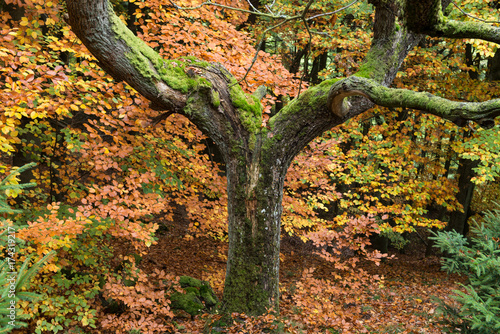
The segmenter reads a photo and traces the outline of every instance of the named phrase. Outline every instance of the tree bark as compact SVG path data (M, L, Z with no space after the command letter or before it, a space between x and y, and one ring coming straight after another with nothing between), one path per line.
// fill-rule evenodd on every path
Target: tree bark
M282 195L285 176L289 163L282 158L273 156L272 149L262 147L270 142L258 135L253 151L248 151L244 154L236 149L227 162L229 238L229 246L224 293L224 310L231 312L237 311L252 314L261 314L265 312L267 307L278 308L279 292L279 269L280 227L282 208Z
M68 1L69 22L75 32L99 61L100 65L117 80L125 80L138 91L149 99L155 108L183 114L215 142L225 161L228 184L228 216L229 250L224 295L224 310L228 312L244 312L248 314L261 314L268 308L277 307L278 301L280 229L282 208L282 193L286 172L294 156L314 138L342 121L327 108L326 101L331 82L327 82L303 93L301 98L271 118L268 123L269 128L261 127L261 107L258 100L243 93L233 77L222 66L199 62L165 61L134 36L127 32L125 25L117 19L106 0L83 0L81 1Z

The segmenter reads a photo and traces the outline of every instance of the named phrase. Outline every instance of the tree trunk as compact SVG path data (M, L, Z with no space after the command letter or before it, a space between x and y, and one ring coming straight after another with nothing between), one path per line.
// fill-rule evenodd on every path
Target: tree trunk
M465 54L465 62L467 66L471 67L475 65L473 53L473 48L472 44L468 43L466 43ZM468 70L469 77L472 79L478 79L479 75L479 73L475 70L472 69Z
M494 57L488 59L488 71L487 76L488 80L495 81L500 80L500 50L497 49L495 53Z
M269 306L277 309L279 297L279 260L283 186L289 162L273 156L272 151L262 147L262 139L257 137L254 150L248 154L244 154L240 151L236 154L232 155L227 163L229 238L229 249L224 292L224 310L228 312L242 312L250 314L263 314Z
M463 212L458 210L451 213L450 217L450 221L446 230L454 230L461 234L466 235L468 231L468 218L471 216L470 207L472 200L475 184L470 181L475 174L473 168L477 167L479 160L474 161L467 159L460 159L459 170L460 175L459 180L459 191L456 198L463 207Z

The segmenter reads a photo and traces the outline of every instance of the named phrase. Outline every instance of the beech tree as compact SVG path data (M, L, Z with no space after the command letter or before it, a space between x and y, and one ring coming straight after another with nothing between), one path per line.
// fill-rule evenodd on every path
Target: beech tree
M67 0L68 22L74 32L98 60L101 67L117 81L125 81L150 101L155 109L165 111L165 117L173 113L182 114L214 141L222 154L226 167L227 178L229 250L223 300L225 311L260 314L270 307L278 308L279 258L283 187L286 173L294 157L310 142L324 132L366 111L374 105L416 109L442 117L462 126L473 120L484 127L494 126L494 118L500 115L500 99L478 102L454 101L427 93L389 87L408 53L415 47L424 35L454 38L473 38L498 43L500 39L500 28L481 21L459 22L446 17L444 10L450 2L437 0L372 0L375 10L371 46L358 71L349 77L327 80L304 91L269 119L266 125L262 126L262 95L258 89L253 95L245 94L237 80L221 64L204 62L193 59L164 59L131 32L115 13L108 0ZM310 0L295 19L306 20L315 1Z

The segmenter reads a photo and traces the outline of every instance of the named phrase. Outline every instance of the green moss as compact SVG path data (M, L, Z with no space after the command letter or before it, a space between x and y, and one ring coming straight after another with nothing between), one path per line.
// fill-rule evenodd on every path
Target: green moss
M207 282L199 280L189 276L180 276L179 283L186 293L175 292L170 297L173 309L179 309L184 311L193 316L198 314L207 307L210 308L214 306L218 303L217 298L215 294Z
M115 15L111 4L109 4L109 9L110 13L109 17L113 32L117 35L117 37L126 41L131 50L127 55L127 57L134 67L144 76L148 78L154 78L159 79L159 74L153 69L162 64L162 59L157 53L144 42L133 34L120 19L119 17ZM154 65L152 68L146 64Z
M256 117L251 113L245 110L241 109L237 109L242 124L246 130L250 133L254 133L258 132L261 126L261 119L260 117Z
M392 52L392 59L387 59L388 51L394 48L393 44L384 42L383 44L378 43L372 46L366 56L358 70L354 75L358 77L369 78L377 81L381 81L384 79L388 66L392 66L397 63L398 52ZM392 30L392 34L400 33L402 27L398 21L396 21Z
M180 284L182 288L193 287L201 287L202 283L202 281L189 276L181 276L179 279L179 284Z
M249 147L250 151L254 151L256 142L256 138L257 138L255 133L253 131L251 134L250 132L249 143Z
M260 102L255 96L249 95L243 92L242 88L238 85L233 85L230 89L230 94L233 106L239 109L244 110L250 112L255 116L260 116L261 111L261 107Z
M363 63L358 70L354 75L359 77L370 78L376 78L383 77L385 74L384 66L380 64L380 60L383 59L384 54L384 50L381 48L372 48L366 55Z
M217 305L218 301L214 292L211 287L207 284L203 284L199 289L199 293L201 300L203 300L204 301L206 306L210 308Z
M185 61L188 65L193 65L197 67L206 68L210 66L211 65L209 62L203 61L198 60L196 57L192 56L183 56L181 59Z
M205 83L200 79L202 79L208 82L205 78L192 78L188 76L185 72L184 63L177 61L168 60L163 62L163 64L159 71L163 81L172 88L181 91L182 93L186 93L194 89L199 85L204 85Z
M201 313L204 308L204 306L200 299L196 295L192 293L184 294L178 292L171 294L170 298L171 302L171 306L173 309L182 310L193 316Z
M198 107L195 99L191 96L187 99L186 104L185 108L184 106L183 112L188 116L192 116L198 109Z
M332 85L342 79L337 78L333 79L327 80L315 86L308 89L305 93L309 93L303 97L307 98L307 105L314 109L319 105L326 102L328 95Z
M240 120L247 131L254 133L259 130L261 126L262 108L260 101L257 97L245 93L239 85L233 79L232 85L229 90L230 90L230 95L233 106L237 109L240 116Z
M319 105L326 104L327 97L332 85L341 79L333 79L327 80L315 86L311 87L304 92L297 98L291 101L281 112L270 118L268 123L272 131L274 129L276 122L283 118L285 120L291 116L291 114L299 113L303 116L307 116L307 113L315 110Z
M276 115L274 116L269 119L267 124L270 130L274 130L275 124L275 122L277 118L275 117ZM277 115L279 115L278 113Z
M211 90L211 102L214 107L217 108L220 106L220 97L218 91L214 90Z

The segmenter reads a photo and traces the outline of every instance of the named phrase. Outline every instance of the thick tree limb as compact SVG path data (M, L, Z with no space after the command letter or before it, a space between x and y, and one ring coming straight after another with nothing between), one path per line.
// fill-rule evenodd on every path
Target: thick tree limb
M99 61L104 70L119 80L124 80L150 101L155 109L169 111L157 121L173 112L185 115L216 143L225 160L227 174L229 251L224 292L224 306L226 311L260 315L270 307L276 307L279 299L279 249L283 188L287 169L295 155L311 141L325 131L365 111L375 103L383 106L417 108L460 123L466 120L475 120L486 126L500 113L500 103L497 99L486 103L464 103L451 101L428 94L388 88L404 59L420 37L409 29L401 19L400 0L380 0L377 5L372 46L357 76L341 80L332 79L310 88L288 104L269 120L267 128L262 126L262 110L259 100L263 93L252 96L244 93L235 80L221 65L198 62L192 59L178 60L165 60L127 29L113 11L108 0L66 0L69 17L68 21L75 33ZM343 102L351 95L363 95L351 107Z
M442 8L448 6L449 1L444 2L442 7L442 0L407 0L405 3L404 14L407 27L414 32L424 34L435 37L462 38L467 38L480 39L491 42L500 43L500 28L488 24L483 22L463 22L449 19L443 15Z
M355 76L351 76L332 85L327 102L330 109L334 114L341 115L345 115L348 111L348 105L344 100L347 96L356 95L364 96L374 103L381 106L388 107L395 107L416 109L428 113L447 119L461 126L466 125L468 120L473 121L486 128L494 126L494 118L500 115L500 99L495 99L484 102L464 102L454 101L439 97L426 92L417 92L409 90L401 89L388 88L372 80Z
M454 38L466 38L479 39L495 43L500 44L500 28L492 26L486 23L480 22L462 22L448 19L445 17L442 18L431 33L435 33L430 36Z

